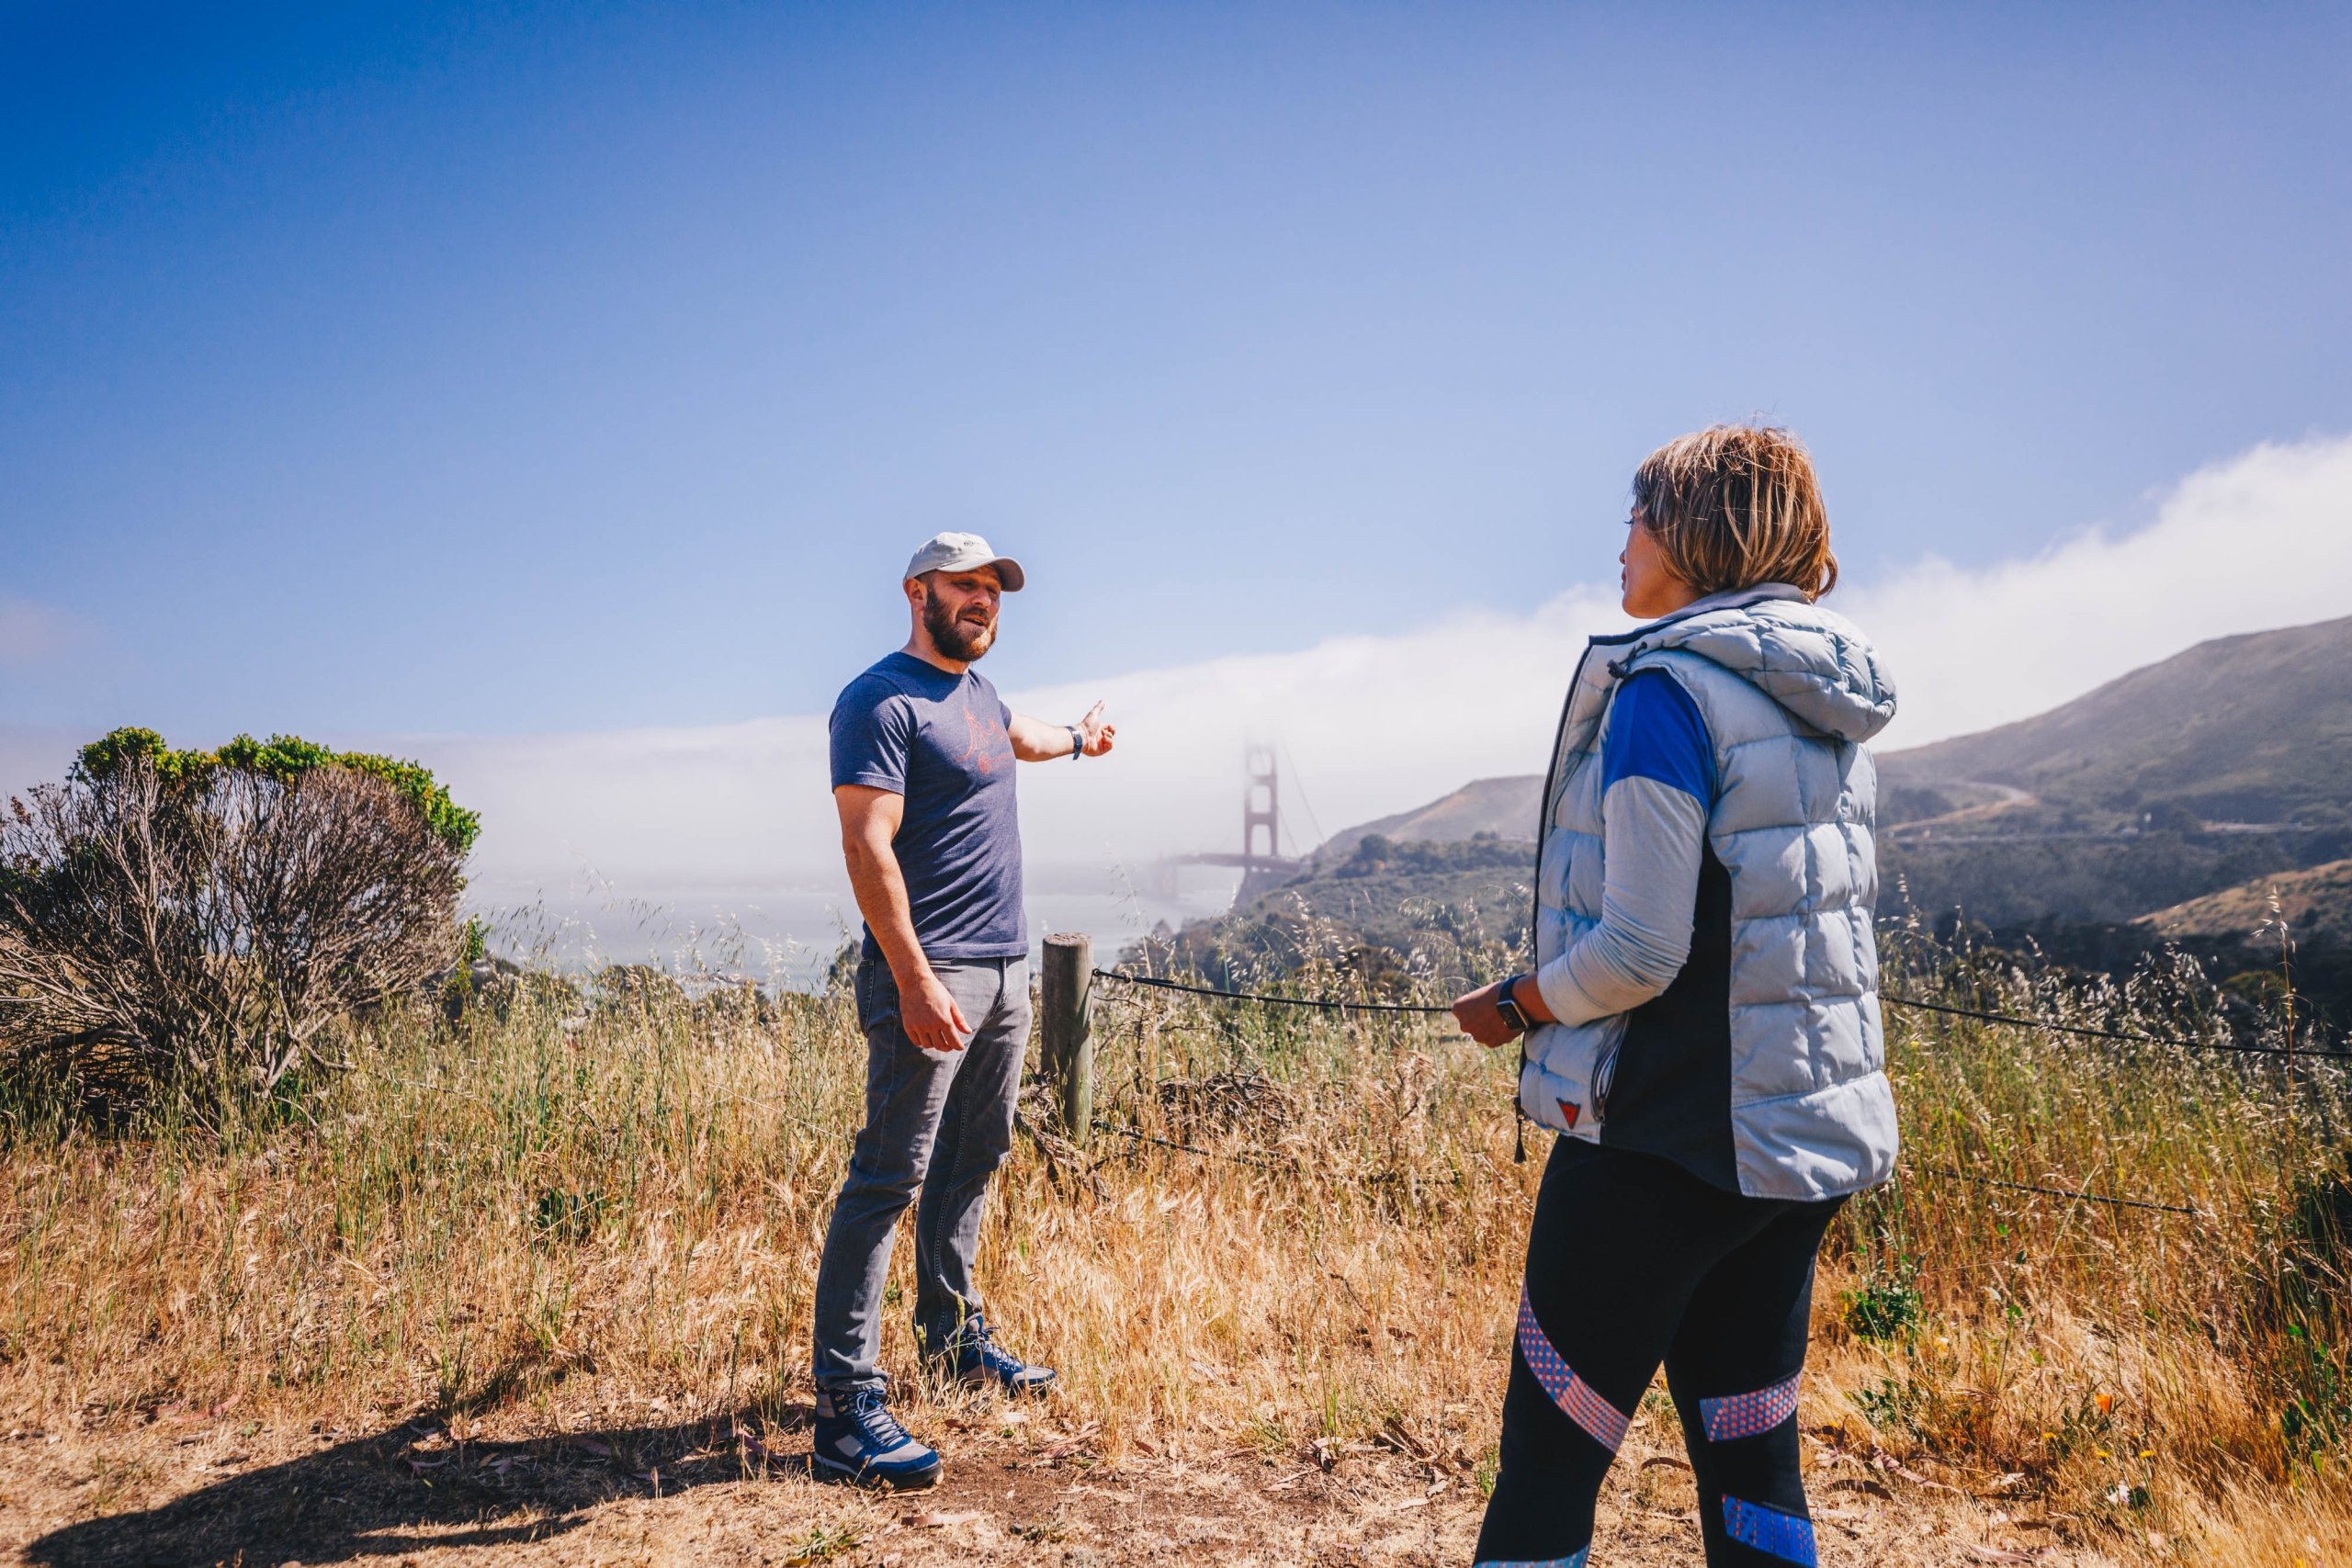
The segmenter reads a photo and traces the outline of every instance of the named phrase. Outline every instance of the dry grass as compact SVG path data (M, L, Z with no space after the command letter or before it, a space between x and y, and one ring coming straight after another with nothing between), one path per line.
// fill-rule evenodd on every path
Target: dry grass
M168 1119L132 1136L101 1135L27 1090L9 1107L0 1175L0 1384L18 1428L108 1430L230 1408L277 1427L383 1433L426 1411L451 1442L638 1426L783 1437L805 1407L808 1296L817 1250L857 1111L863 1049L841 1000L721 989L695 1000L661 982L610 987L592 1004L550 985L449 1027L426 1015L381 1021L356 1043L354 1069L219 1133ZM2145 1047L2064 1046L2007 1028L1894 1014L1893 1049L1907 1124L1906 1179L1853 1207L1830 1243L1804 1416L1821 1486L1917 1498L2020 1551L2064 1541L2127 1560L2316 1563L2344 1560L2352 1506L2333 1466L2346 1434L2343 1288L2328 1205L2343 1189L2345 1081L2335 1070L2303 1073L2292 1119L2276 1064ZM1317 1475L1368 1454L1467 1503L1491 1477L1496 1408L1541 1140L1513 1164L1509 1063L1419 1022L1351 1023L1125 991L1098 1005L1099 1113L1164 1145L1107 1134L1076 1162L1024 1142L996 1192L985 1247L992 1311L1014 1342L1063 1369L1052 1457L1116 1470L1167 1452L1262 1457ZM2209 1033L2191 985L2168 981L2107 997L2027 980L1966 955L1909 953L1913 986L2013 1007ZM1956 1172L2196 1207L2196 1216L2093 1205L1957 1179ZM140 1492L130 1459L80 1507L104 1514ZM918 1427L969 1420L961 1403L933 1390L915 1402ZM893 1311L885 1364L912 1372L903 1312Z

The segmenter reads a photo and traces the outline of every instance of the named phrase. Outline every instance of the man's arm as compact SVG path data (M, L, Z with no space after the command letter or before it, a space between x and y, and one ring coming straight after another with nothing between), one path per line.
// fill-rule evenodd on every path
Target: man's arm
M1025 761L1038 761L1071 757L1075 744L1071 727L1015 713L1009 717L1007 729L1016 758ZM1101 756L1114 748L1115 727L1101 719L1104 703L1099 702L1078 722L1076 743L1090 757Z
M920 1048L944 1052L961 1050L973 1031L933 970L917 940L905 880L892 843L903 818L904 797L897 793L867 785L843 784L834 790L842 827L844 857L857 906L890 968L899 995L900 1021L905 1032Z

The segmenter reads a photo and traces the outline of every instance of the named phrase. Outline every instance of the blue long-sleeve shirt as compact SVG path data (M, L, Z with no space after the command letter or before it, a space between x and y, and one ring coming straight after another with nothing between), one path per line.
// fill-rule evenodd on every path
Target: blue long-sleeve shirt
M1654 670L1635 671L1614 694L1601 750L1604 889L1600 922L1536 974L1536 984L1548 1008L1562 1023L1576 1024L1632 1010L1665 992L1687 963L1692 943L1694 902L1706 846L1705 826L1716 791L1713 746L1696 705L1672 675Z

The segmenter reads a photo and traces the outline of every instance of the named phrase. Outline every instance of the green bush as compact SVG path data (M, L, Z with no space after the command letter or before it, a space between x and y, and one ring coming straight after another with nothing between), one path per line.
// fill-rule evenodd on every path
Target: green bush
M110 1108L143 1100L161 1086L200 1087L209 1104L277 1091L294 1075L332 1063L334 1025L358 1010L420 989L462 951L465 936L455 917L464 859L480 824L416 763L335 751L292 737L241 738L213 752L172 750L155 732L126 728L83 749L64 784L34 789L0 818L0 1051L17 1070L55 1072Z
M337 768L383 781L415 807L433 832L460 856L469 852L481 830L479 814L458 807L431 773L417 763L368 753L340 752L295 737L273 736L265 742L241 734L215 751L174 750L156 731L129 726L115 730L79 750L73 773L77 782L95 783L117 776L128 768L143 764L173 790L199 790L223 770L241 771L286 784L322 768Z

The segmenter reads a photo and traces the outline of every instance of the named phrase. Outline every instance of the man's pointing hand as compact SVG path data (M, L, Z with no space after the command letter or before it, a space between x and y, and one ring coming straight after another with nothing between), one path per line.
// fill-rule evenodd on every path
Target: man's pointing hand
M1081 749L1086 756L1096 757L1105 754L1114 748L1116 727L1104 721L1102 716L1105 704L1099 700L1080 720L1078 727L1081 736Z

